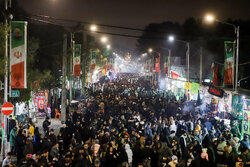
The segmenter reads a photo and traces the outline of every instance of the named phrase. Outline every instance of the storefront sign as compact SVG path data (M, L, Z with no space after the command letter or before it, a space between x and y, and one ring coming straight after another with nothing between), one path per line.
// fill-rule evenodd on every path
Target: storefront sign
M224 93L225 92L221 89L217 88L213 86L210 86L208 90L209 93L215 96L222 98Z
M243 134L241 135L249 135L250 137L250 101L248 100L244 100L243 117L242 126L242 130Z

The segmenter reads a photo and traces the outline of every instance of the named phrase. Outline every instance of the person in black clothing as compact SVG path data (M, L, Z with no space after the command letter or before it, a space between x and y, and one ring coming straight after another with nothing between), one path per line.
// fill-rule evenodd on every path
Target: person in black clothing
M54 133L54 131L52 128L49 132L48 138L49 138L53 146L57 143L57 139Z
M10 133L13 128L16 127L16 121L12 119L12 115L10 115L8 121L8 125L7 123L8 127L8 132L7 139L9 142L10 137Z
M51 124L49 120L49 117L46 117L43 123L44 136L46 136L47 132L48 134L50 124Z
M27 166L28 167L35 166L35 161L31 158L31 154L27 154L26 153L25 158L22 159L18 165L18 167Z

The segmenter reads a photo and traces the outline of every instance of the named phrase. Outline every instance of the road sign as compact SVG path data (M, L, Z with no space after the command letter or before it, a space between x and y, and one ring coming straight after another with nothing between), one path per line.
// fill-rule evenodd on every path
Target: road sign
M20 91L18 90L11 90L11 97L19 97L20 95Z
M9 115L13 112L14 108L14 106L10 103L6 102L8 103L4 103L2 106L1 110L4 115Z

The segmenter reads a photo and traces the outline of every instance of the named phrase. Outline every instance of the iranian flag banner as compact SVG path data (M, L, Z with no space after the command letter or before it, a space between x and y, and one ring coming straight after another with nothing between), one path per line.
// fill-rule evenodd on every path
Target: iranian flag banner
M96 53L94 50L91 55L91 63L90 70L92 73L95 69L96 59Z
M214 63L212 63L210 71L210 82L212 82L213 81L215 68Z
M153 72L153 60L151 58L149 61L149 71L152 72Z
M233 62L234 54L234 42L229 41L225 41L224 45L225 47L225 56L224 73L224 85L232 85L233 83L233 66L234 60Z
M168 75L168 71L170 67L169 68L170 59L169 61L170 57L169 56L165 56L164 59L164 72L166 76Z
M81 54L81 44L75 44L74 48L74 52L73 65L73 75L79 77L80 75L80 70Z
M210 80L211 82L215 87L218 83L218 73L219 69L218 64L216 66L215 63L212 63L210 71Z
M27 25L28 23L24 21L12 21L11 28L11 41L10 58L10 62L11 82L11 88L27 88L27 80L26 75L27 77L26 69L27 49Z
M155 72L159 72L159 58L156 58L155 61Z

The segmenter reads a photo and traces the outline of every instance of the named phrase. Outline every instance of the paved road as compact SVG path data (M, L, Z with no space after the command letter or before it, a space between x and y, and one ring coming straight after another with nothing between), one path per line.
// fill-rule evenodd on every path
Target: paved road
M50 126L50 130L51 128L54 129L54 134L57 136L61 127L65 127L67 125L60 123L62 122L58 119L50 119L51 124ZM44 135L43 129L42 125L44 120L46 119L44 118L37 118L37 123L34 124L36 125L34 126L39 127L39 131L42 136Z

